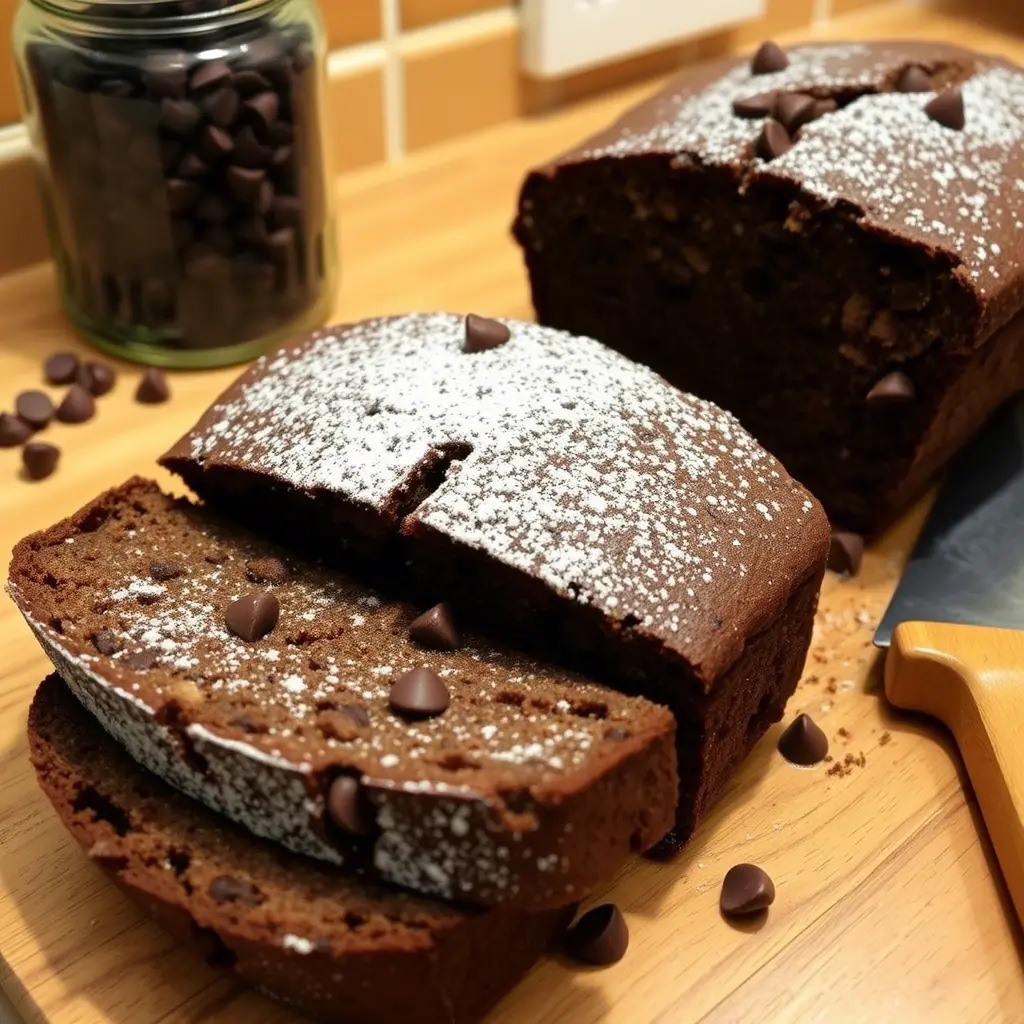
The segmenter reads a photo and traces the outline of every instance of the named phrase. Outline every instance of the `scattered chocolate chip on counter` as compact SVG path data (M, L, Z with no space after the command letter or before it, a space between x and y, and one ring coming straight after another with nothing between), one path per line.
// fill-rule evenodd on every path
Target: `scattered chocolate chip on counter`
M782 733L778 742L778 750L788 762L802 766L809 766L820 763L828 754L829 746L827 737L817 724L806 714L800 714Z
M392 711L405 718L427 718L436 717L446 711L450 703L450 694L442 679L432 670L425 668L416 668L400 676L391 687L389 694L389 703Z
M94 416L96 411L95 397L90 392L78 384L72 384L57 408L56 417L59 421L69 424L80 424L86 422Z
M57 352L47 358L44 364L44 375L47 382L54 385L70 384L74 381L80 364L79 358L76 354L67 352Z
M619 908L614 904L609 903L597 907L584 914L567 932L565 938L565 950L577 960L597 966L605 966L618 962L627 952L629 941L628 926Z
M54 407L51 398L44 392L36 390L23 391L16 397L15 410L19 418L35 430L43 429L51 422L54 416Z
M511 337L511 331L507 326L495 320L486 318L470 313L465 320L465 343L464 347L466 352L479 352L497 348L509 341Z
M341 775L334 779L329 788L327 800L327 810L330 820L339 828L352 835L364 837L373 835L376 830L376 824L373 810L358 780L350 775Z
M160 404L170 399L170 390L166 376L162 371L155 367L148 367L144 372L136 391L136 401L143 404Z
M460 645L460 638L451 609L447 604L442 602L436 605L415 619L409 626L409 635L414 642L428 648L444 651L455 651Z
M720 898L720 909L726 916L750 916L767 909L774 902L776 894L773 881L763 869L753 864L743 863L731 867L724 877Z
M19 417L6 412L0 414L0 448L16 447L25 443L32 435L32 428Z
M280 612L280 606L276 597L268 592L246 595L232 602L228 607L225 614L225 624L230 631L247 642L253 642L269 634L276 627Z
M847 576L852 576L858 573L861 565L865 546L864 538L859 534L846 531L832 531L827 562L828 569Z
M22 460L26 476L33 480L42 480L51 475L56 469L60 456L60 449L55 445L45 442L29 441L22 450Z
M101 397L112 390L116 382L116 373L112 368L105 364L92 361L87 361L78 367L75 378L76 382L96 397Z

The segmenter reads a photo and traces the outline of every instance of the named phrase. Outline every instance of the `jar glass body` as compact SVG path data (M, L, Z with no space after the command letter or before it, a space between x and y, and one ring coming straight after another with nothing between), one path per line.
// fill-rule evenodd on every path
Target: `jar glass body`
M63 306L76 328L101 348L140 361L174 367L215 366L249 359L288 334L324 322L336 287L335 224L322 116L327 44L315 0L158 0L152 3L80 3L75 0L22 0L13 31L24 118L31 138Z

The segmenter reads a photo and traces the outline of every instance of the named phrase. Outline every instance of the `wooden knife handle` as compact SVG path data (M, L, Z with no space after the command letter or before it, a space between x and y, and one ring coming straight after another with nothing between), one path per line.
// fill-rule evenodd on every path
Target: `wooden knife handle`
M895 631L885 669L885 686L888 699L898 707L928 713L943 721L955 735L1019 918L1024 925L1024 631L938 623L903 623Z

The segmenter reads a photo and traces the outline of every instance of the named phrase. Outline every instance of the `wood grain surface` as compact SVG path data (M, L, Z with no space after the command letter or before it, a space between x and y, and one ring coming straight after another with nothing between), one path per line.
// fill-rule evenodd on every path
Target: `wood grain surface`
M759 745L689 846L670 864L631 862L607 892L627 913L633 941L624 961L605 970L580 969L554 958L539 965L493 1015L493 1024L744 1022L1024 1022L1021 935L953 743L939 725L888 709L881 690L881 663L870 640L925 511L922 504L870 550L857 580L827 579L808 667L787 715L807 711L827 730L835 760L811 770L791 767L776 754L777 727ZM109 884L69 840L32 780L23 733L26 706L48 666L6 597L0 606L0 979L26 1021L56 1024L282 1024L296 1017L214 973L168 939ZM339 319L418 308L531 315L519 256L507 234L522 171L605 123L635 92L535 122L514 124L391 167L348 176L340 185L344 281L336 310ZM139 371L127 366L93 423L47 431L65 452L58 474L38 485L18 480L18 453L0 450L0 551L134 472L153 473L153 459L191 423L234 371L173 376L174 401L161 407L136 405L131 397ZM52 275L45 266L0 281L0 405L6 406L18 389L39 384L41 357L59 348L79 347L56 311ZM1024 42L964 21L918 15L901 7L857 16L823 30L834 36L937 35L1022 58ZM721 877L737 861L759 862L774 878L779 895L766 920L749 927L731 927L716 912Z

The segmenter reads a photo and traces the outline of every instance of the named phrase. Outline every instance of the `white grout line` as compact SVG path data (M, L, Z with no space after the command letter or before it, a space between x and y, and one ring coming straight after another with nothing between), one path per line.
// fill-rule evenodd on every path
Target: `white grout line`
M404 74L397 47L400 31L399 0L380 0L383 43L385 50L384 77L384 108L386 155L388 161L397 161L405 155L405 134Z
M385 45L378 41L329 52L327 60L327 72L329 77L338 76L382 67L386 65L387 53Z
M22 159L29 155L31 150L30 142L27 130L23 123L19 122L0 127L0 163Z

